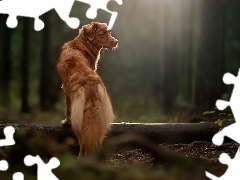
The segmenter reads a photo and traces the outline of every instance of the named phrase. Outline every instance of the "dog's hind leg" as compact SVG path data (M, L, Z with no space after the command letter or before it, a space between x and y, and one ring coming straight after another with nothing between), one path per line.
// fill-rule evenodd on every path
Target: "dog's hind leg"
M66 119L61 121L61 124L66 127L71 126L71 100L69 96L65 93L65 99L66 103L65 116Z
M81 137L79 141L80 148L79 155L78 154L78 159L83 158L81 157L85 156L86 152L85 154L85 145L81 142L83 142Z

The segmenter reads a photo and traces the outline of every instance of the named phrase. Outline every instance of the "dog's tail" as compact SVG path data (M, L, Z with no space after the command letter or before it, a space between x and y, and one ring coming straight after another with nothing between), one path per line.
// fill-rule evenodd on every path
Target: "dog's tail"
M105 89L102 85L99 84L98 87L98 92L100 97L100 101L101 105L99 107L100 120L102 121L103 129L107 130L106 131L110 130L110 126L113 121L114 117L114 116L111 103L109 98Z
M84 121L82 125L82 133L84 137L82 137L82 142L80 142L86 145L87 143L89 147L85 147L85 151L86 153L100 146L107 133L110 129L111 123L113 122L114 116L111 103L106 91L106 90L103 85L99 84L98 85L90 87L93 89L88 92L86 92L86 98L91 99L86 102L86 105L84 113Z
M76 95L72 101L71 114L71 121L72 127L74 132L78 139L80 137L81 133L82 126L83 120L83 116L85 104L85 91L84 87L82 87L77 91Z
M72 128L79 142L80 148L79 158L80 158L100 146L107 133L110 129L111 123L113 122L114 116L110 100L107 94L106 90L102 84L95 85L88 87L88 91L84 92L86 87L82 87L77 91L76 96L74 96L72 100L71 117Z
M103 85L100 84L96 85L92 85L88 87L84 87L89 89L85 93L85 101L84 114L80 114L81 118L83 117L84 121L81 121L81 134L79 134L80 126L78 120L76 119L80 117L72 117L72 127L79 141L80 148L79 159L95 149L100 146L110 128L112 121L113 123L114 116L110 100L105 89ZM79 104L83 105L82 104L84 97L80 95L76 100L76 102L72 106L78 106L76 109L73 107L72 110L73 115L75 111L79 111Z

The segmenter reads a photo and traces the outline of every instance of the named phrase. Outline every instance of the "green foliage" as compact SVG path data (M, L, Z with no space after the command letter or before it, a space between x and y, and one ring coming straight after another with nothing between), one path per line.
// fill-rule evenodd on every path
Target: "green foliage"
M216 121L215 120L215 124L217 124L220 128L221 130L223 121L219 119Z
M210 115L215 113L217 111L207 111L203 112L203 115Z
M221 129L222 129L223 123L226 122L230 122L234 121L233 116L233 114L222 111L219 111L215 105L214 110L207 111L203 112L203 116L207 117L206 118L206 119L210 117L213 119L214 123L218 125L220 128Z

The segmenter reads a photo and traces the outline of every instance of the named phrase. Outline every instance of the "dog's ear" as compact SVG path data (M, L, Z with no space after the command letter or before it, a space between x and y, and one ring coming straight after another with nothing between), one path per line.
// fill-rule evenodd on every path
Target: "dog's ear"
M93 22L90 24L86 25L83 27L83 31L85 35L88 39L89 41L93 41L96 35L97 25L98 24Z

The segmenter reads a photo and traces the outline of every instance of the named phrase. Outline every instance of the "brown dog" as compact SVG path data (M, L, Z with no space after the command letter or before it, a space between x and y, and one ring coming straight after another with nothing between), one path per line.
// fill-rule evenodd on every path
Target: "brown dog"
M78 157L80 158L100 146L107 133L110 129L110 125L113 121L114 117L111 104L105 87L100 77L96 72L97 68L97 64L100 57L100 52L102 48L107 49L112 49L116 48L118 44L118 40L112 37L110 31L105 23L92 22L91 24L85 25L79 30L79 35L74 39L64 44L62 50L57 67L58 72L61 79L66 98L66 119L61 122L64 125L71 125L74 132L78 139L80 147L80 152Z

